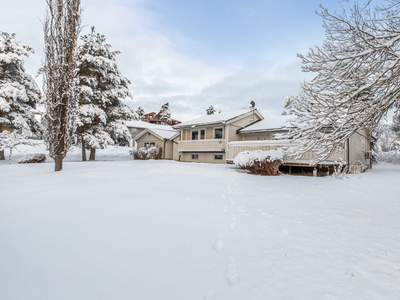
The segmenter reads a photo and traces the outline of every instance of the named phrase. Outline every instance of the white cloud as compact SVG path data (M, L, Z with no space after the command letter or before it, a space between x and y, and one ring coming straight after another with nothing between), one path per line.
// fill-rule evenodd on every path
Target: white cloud
M213 58L207 57L207 48L211 45L201 45L197 42L164 25L162 13L156 14L149 5L157 6L157 2L124 0L102 1L84 0L83 25L89 25L84 28L82 33L88 33L91 26L95 26L97 32L105 34L109 43L113 45L112 49L123 52L116 59L123 75L130 79L132 83L130 87L134 98L125 102L133 108L141 106L147 111L158 111L162 103L169 102L174 119L186 120L198 115L202 115L210 104L225 111L246 107L251 100L255 101L259 110L266 114L279 114L282 110L280 106L284 98L289 94L296 94L304 76L300 71L300 61L294 57L290 59L277 56L266 59L256 59L251 63L229 56ZM17 33L17 39L35 46L36 54L30 59L26 60L27 71L33 75L42 58L43 39L42 26L39 20L45 13L45 5L43 0L15 0L10 4L3 6L3 14L8 17L0 19L1 30Z

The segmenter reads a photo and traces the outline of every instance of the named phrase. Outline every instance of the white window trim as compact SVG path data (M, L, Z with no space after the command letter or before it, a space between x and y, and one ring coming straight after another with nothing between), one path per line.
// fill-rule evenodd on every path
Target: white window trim
M224 126L215 126L217 127L213 127L213 139L219 140L224 139L224 135L225 133ZM215 130L218 129L222 129L222 137L220 138L216 138L215 135Z
M365 144L365 138L363 135L361 138L361 151L364 151L365 153L365 147L366 149Z
M213 154L214 156L214 160L221 161L225 160L224 159L224 154ZM223 157L220 159L216 159L215 157L216 155L220 155Z
M197 153L192 153L191 156L191 160L199 160L199 154ZM197 158L193 158L193 155L197 155Z
M203 140L199 137L201 137L201 130L204 130L204 141L206 138L206 128L194 128L190 130L190 140L192 141L194 141ZM197 140L193 140L192 137L192 132L193 132L196 131L198 132L198 138Z

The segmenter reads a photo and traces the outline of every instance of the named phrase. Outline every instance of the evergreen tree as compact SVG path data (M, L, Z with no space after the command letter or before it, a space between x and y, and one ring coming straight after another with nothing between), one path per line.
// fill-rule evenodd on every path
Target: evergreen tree
M169 104L168 102L162 105L160 110L158 114L156 115L159 120L160 120L162 124L167 124L167 123L172 121L171 116L171 112L169 108Z
M26 74L23 65L23 56L29 57L29 54L34 52L32 47L21 42L15 41L15 34L10 34L0 31L0 133L7 128L10 130L24 128L29 129L33 132L41 132L40 124L37 122L31 110L35 108L40 99L41 95L40 91L36 83L32 77ZM4 152L0 150L0 159L4 159Z
M214 105L210 105L206 110L207 115L211 115L215 113L216 111L213 106Z
M137 115L139 120L141 120L143 116L145 113L145 112L143 108L139 106L135 111Z
M126 120L135 119L135 113L128 107L121 102L120 98L132 97L128 88L129 80L120 74L115 57L121 52L110 50L111 45L107 44L105 36L94 32L96 28L92 27L91 33L81 37L83 42L78 48L79 99L79 111L77 132L79 140L82 144L82 159L86 161L86 147L90 148L90 160L95 160L95 150L109 144L113 144L123 142L129 142L131 138L129 131L124 122Z

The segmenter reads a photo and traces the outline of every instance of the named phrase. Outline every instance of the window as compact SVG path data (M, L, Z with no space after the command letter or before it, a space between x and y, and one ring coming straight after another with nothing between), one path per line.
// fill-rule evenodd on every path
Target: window
M150 143L150 147L155 147L155 143L153 142L154 143Z
M205 139L205 130L203 129L204 130L200 130L200 139Z
M201 139L205 139L205 130L203 129L199 130L192 130L192 140L198 140L199 138Z
M365 151L365 139L363 136L361 139L361 150L364 151Z
M145 143L144 145L147 149L150 145L149 143Z
M214 138L217 139L222 139L223 137L223 129L221 128L215 128L214 131Z
M222 160L223 159L223 155L222 154L218 154L214 156L214 159L217 160Z
M192 131L192 140L198 140L198 131Z
M192 159L196 159L197 160L199 156L198 154L192 154Z

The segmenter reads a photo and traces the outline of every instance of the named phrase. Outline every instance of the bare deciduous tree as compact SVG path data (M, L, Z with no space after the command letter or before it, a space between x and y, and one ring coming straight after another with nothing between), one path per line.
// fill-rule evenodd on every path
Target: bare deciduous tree
M75 88L76 84L75 76L76 74L76 52L78 36L80 31L81 15L80 0L47 0L48 8L44 23L45 61L43 66L44 82L44 92L45 96L44 103L46 108L46 112L44 117L46 140L47 145L49 149L49 155L55 160L55 171L61 171L63 160L68 150L74 142L75 125L75 121L77 109L77 101Z
M304 83L301 87L301 93L294 99L292 111L299 117L295 123L296 127L287 134L278 136L278 138L288 138L303 141L302 145L293 149L288 153L298 156L307 151L314 150L316 160L323 160L336 151L342 149L344 143L357 129L362 128L372 131L378 126L379 122L391 108L395 109L395 115L399 115L399 108L396 108L400 95L400 14L400 0L386 0L384 6L372 8L371 0L364 6L354 5L349 12L331 13L325 8L321 7L319 14L324 20L326 39L321 47L317 46L309 51L307 55L298 55L302 59L304 72L314 72L318 75L309 82Z

